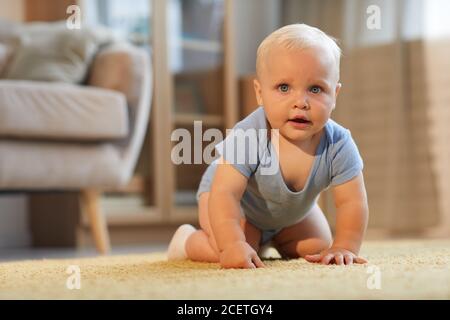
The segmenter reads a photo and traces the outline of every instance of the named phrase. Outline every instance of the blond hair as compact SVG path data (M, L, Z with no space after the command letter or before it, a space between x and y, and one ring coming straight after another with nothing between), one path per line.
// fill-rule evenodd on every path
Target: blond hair
M257 51L256 68L257 74L259 77L261 71L262 63L270 50L275 46L280 46L289 49L305 49L321 47L330 50L335 62L337 68L338 76L339 78L339 69L341 54L341 50L337 44L337 40L319 29L305 24L291 24L278 29L267 36L260 44Z

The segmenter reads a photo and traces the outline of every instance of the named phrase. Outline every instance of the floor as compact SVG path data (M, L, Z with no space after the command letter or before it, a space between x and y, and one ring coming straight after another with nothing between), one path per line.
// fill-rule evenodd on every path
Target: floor
M169 262L163 253L149 253L148 248L117 248L112 256L103 257L39 260L0 263L0 299L265 299L271 300L280 299L450 299L450 240L400 240L396 241L367 241L363 244L362 255L370 261L367 265L340 266L311 264L302 259L283 260L269 257L264 260L267 268L249 269L222 269L219 264L187 261ZM56 252L41 252L35 256L45 257L56 256ZM69 252L60 252L61 255L74 254ZM133 249L136 253L130 254ZM143 250L143 254L137 252Z
M65 248L21 248L1 249L0 247L0 262L31 260L52 259L61 259L84 258L94 257L98 256L96 250L92 248L75 249ZM164 243L160 244L138 245L127 245L113 246L112 249L111 255L115 256L119 255L136 254L145 254L159 252L166 252L168 244Z

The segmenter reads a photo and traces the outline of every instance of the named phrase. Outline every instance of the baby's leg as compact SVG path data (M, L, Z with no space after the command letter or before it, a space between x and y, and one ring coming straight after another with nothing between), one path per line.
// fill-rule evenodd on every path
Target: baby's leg
M316 254L330 247L332 242L332 235L327 221L322 211L319 206L315 204L305 218L296 224L282 229L273 239L273 243L282 257L287 258L296 258L311 254Z
M186 251L188 258L194 261L213 262L219 262L219 250L213 234L209 220L208 211L208 205L209 193L206 192L201 194L199 201L199 223L201 228L195 232L187 239L186 246ZM240 223L245 235L247 241L258 253L261 233L258 229L243 218L242 218Z

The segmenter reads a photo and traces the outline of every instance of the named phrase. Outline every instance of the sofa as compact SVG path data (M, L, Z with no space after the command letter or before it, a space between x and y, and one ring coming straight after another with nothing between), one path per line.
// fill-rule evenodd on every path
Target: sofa
M107 227L99 203L102 190L114 190L127 184L132 176L143 143L149 120L152 97L152 69L148 51L111 37L99 36L93 41L76 42L71 32L69 42L63 24L34 24L26 27L0 23L0 192L67 191L79 191L82 206L88 215L95 243L99 252L106 253L110 248ZM50 36L48 30L60 30ZM78 37L85 37L85 29Z

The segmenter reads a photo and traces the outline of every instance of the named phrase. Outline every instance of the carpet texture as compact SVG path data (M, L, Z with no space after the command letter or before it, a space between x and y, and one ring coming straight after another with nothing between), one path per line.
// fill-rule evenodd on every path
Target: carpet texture
M65 260L47 260L0 263L0 299L7 299L416 299L450 299L450 241L439 240L427 241L399 241L365 242L361 254L369 260L369 265L337 266L326 266L307 263L304 259L289 260L271 259L265 260L267 268L252 270L225 270L220 268L218 264L187 262L166 262L164 253L158 254L119 256ZM81 289L68 290L66 284L69 274L65 272L70 265L77 265L80 269Z

